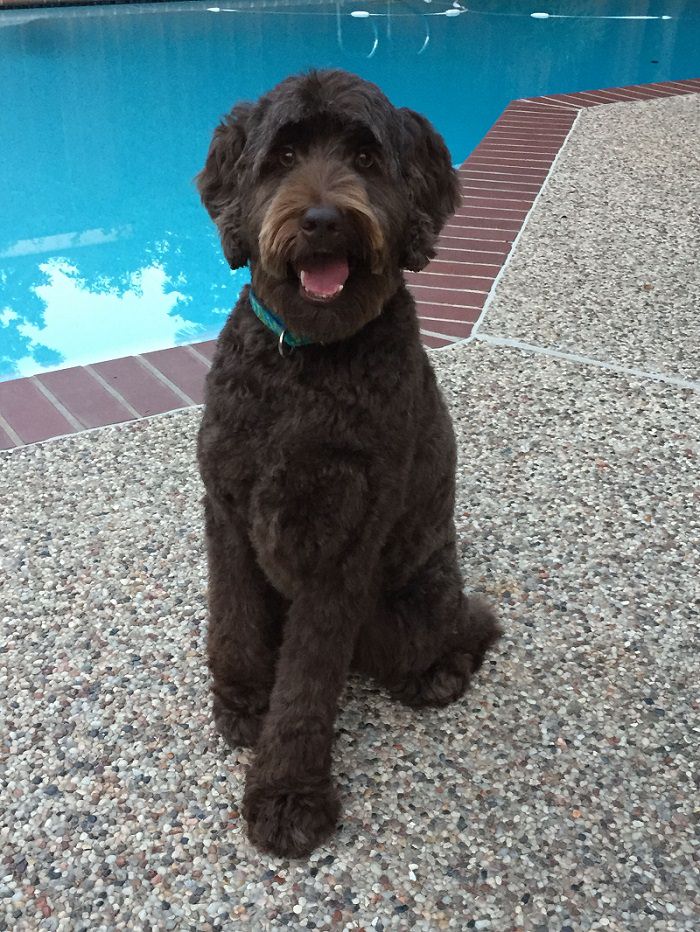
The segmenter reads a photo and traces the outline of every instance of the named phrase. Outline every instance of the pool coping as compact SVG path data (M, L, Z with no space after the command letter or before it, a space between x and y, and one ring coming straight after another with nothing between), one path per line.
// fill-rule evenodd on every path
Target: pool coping
M438 351L468 340L477 329L495 287L562 150L582 108L700 93L700 78L513 99L459 169L463 203L441 233L436 258L420 273L406 272L406 280L416 298L423 342ZM203 401L204 382L216 345L215 339L79 366L74 366L0 382L0 450L11 450L49 439L200 405Z

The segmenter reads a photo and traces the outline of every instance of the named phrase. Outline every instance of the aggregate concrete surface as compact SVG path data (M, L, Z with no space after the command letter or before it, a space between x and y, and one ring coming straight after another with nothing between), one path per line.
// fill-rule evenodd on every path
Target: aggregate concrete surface
M516 339L700 383L700 349L697 320L700 309L700 93L655 100L595 107L582 111L500 283L480 332Z
M464 700L440 712L410 712L359 678L351 680L339 719L335 766L345 811L338 834L307 861L284 862L258 853L246 841L238 808L250 751L229 752L211 728L204 649L206 579L194 445L199 413L195 410L67 438L6 454L2 462L2 782L0 899L6 929L225 929L230 928L405 929L696 929L700 906L697 835L698 649L700 522L698 475L699 397L690 391L479 343L432 355L455 419L460 448L457 515L466 584L497 604L508 633Z

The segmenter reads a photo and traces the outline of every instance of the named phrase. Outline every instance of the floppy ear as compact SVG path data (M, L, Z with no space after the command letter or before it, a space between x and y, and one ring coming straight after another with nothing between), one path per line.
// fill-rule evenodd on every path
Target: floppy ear
M241 213L238 162L246 142L248 120L254 105L245 103L235 106L214 131L204 168L196 177L196 183L203 203L211 217L218 226L224 254L231 268L239 268L247 263L249 252L241 237Z
M453 168L449 152L442 138L422 115L403 107L399 112L403 123L404 137L402 168L407 185L411 207L402 260L403 268L418 272L425 267L435 254L435 243L446 220L456 209L460 200L457 174Z

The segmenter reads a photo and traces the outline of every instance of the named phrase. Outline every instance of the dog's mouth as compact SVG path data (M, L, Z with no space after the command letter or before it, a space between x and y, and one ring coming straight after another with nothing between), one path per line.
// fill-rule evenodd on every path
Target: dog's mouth
M299 286L302 297L310 301L321 303L328 303L334 300L343 290L350 274L350 266L347 256L333 256L320 254L295 262L294 271L299 280Z

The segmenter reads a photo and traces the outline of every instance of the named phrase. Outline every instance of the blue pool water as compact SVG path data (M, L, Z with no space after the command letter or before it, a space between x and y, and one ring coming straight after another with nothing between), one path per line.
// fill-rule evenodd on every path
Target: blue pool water
M239 98L254 98L289 73L313 66L341 66L377 82L396 103L425 112L444 134L456 164L464 159L511 98L700 75L700 4L692 0L476 0L467 12L450 0L317 2L250 11L215 0L209 3L148 4L0 12L0 379L149 350L216 335L247 273L229 271L190 179L202 165L215 121Z

